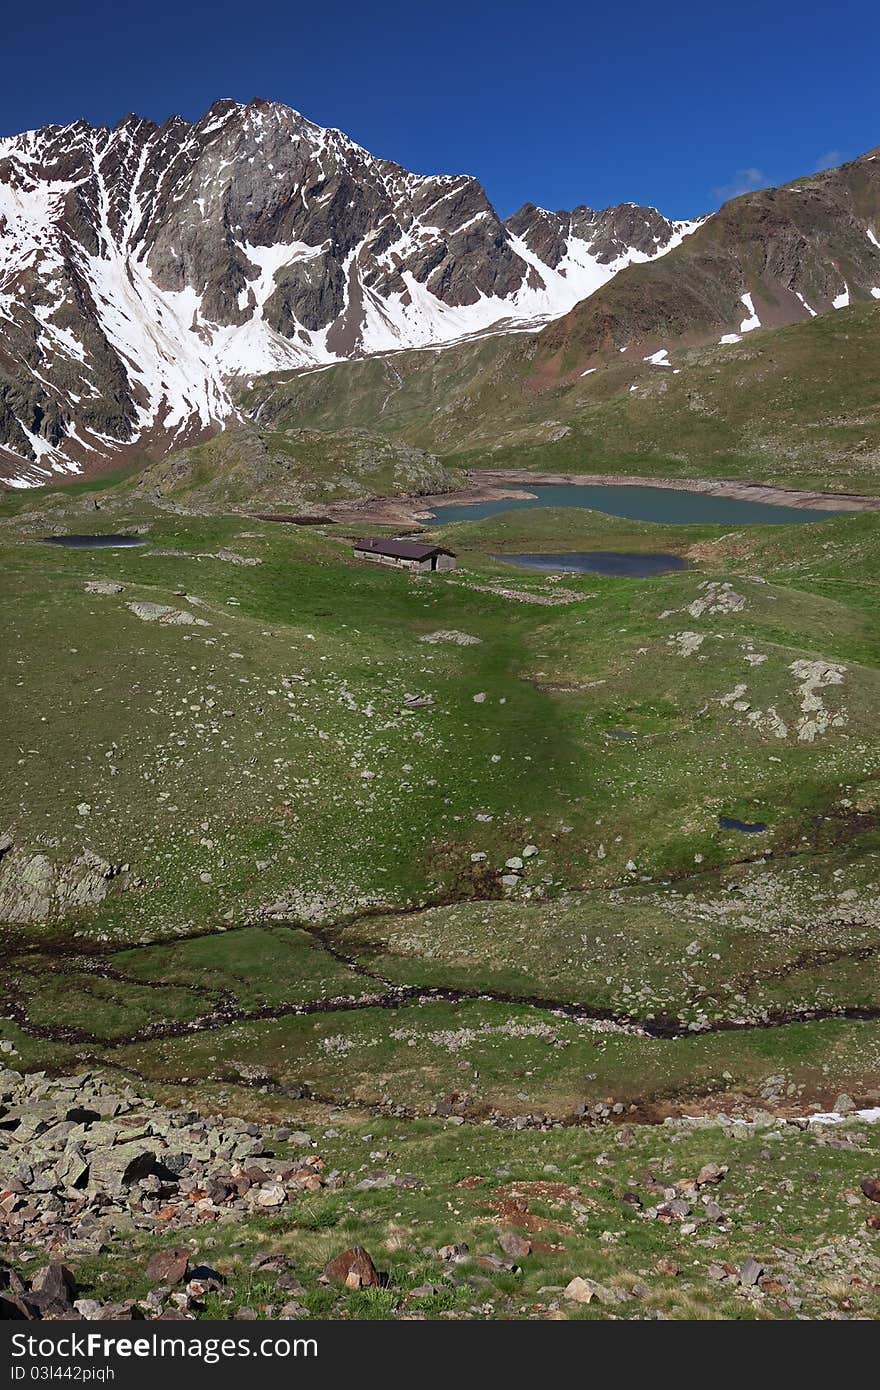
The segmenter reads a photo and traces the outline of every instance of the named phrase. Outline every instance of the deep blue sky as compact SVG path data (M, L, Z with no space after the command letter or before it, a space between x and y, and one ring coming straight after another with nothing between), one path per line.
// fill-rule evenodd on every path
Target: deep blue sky
M227 0L153 0L145 4L44 0L39 6L7 6L0 49L0 134L79 117L110 125L130 110L160 120L172 112L197 118L215 98L264 96L286 102L321 124L338 126L368 148L419 172L469 172L478 175L503 216L528 200L553 208L629 200L655 204L672 217L694 214L747 187L784 181L880 144L877 67L880 50L880 7L875 0L837 0L833 7L786 0L649 3L645 0L554 0L550 3L375 0L376 4Z

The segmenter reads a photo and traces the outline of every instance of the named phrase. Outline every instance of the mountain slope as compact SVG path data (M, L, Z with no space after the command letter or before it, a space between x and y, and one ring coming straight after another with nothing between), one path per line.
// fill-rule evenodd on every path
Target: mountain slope
M403 441L356 428L332 432L296 429L261 431L249 423L220 431L209 439L149 465L137 478L132 495L150 501L167 501L206 512L242 506L250 511L296 509L343 498L443 491L450 486L450 476L434 456Z
M42 483L54 472L100 470L136 444L140 457L158 456L214 427L234 413L227 383L237 378L406 347L441 344L498 327L536 326L565 312L632 262L647 261L672 249L696 224L670 223L653 209L632 207L549 215L529 205L502 224L476 179L465 176L421 177L368 153L338 131L322 129L281 104L220 101L195 125L174 116L161 126L129 115L114 128L50 127L0 142L0 472L17 486Z
M756 328L783 326L855 303L880 299L880 154L875 149L852 162L784 186L754 192L728 202L665 260L654 265L631 267L587 301L577 306L542 335L536 366L536 382L544 383L587 370L614 350L649 355L681 345L715 342L731 345Z
M726 204L661 259L628 268L539 333L458 344L438 354L404 354L256 383L242 395L243 408L262 422L328 428L352 425L388 430L460 464L587 472L618 471L702 477L743 477L831 490L878 491L880 407L875 365L880 347L880 154L873 150L850 163L787 185L742 196ZM544 255L552 256L554 220L542 214L530 231Z
M341 364L328 370L260 381L242 397L242 406L267 428L377 428L437 454L456 466L743 479L822 490L880 493L880 303L872 300L781 328L746 334L739 343L674 348L671 368L662 369L638 353L610 352L588 375L571 374L539 391L534 388L545 336L553 332L459 344L437 353L411 352Z

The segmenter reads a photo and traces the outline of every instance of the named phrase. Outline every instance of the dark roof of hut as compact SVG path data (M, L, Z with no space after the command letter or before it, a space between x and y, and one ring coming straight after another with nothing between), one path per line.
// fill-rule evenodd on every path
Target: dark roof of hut
M428 545L409 540L377 538L356 539L354 546L355 551L367 552L404 560L421 561L440 554L453 556L454 552L439 545Z

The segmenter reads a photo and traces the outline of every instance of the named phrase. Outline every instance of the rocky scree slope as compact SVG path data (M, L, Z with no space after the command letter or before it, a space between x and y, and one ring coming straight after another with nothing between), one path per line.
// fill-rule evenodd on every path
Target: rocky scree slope
M286 1112L267 1123L163 1105L134 1091L125 1078L87 1072L55 1078L0 1069L0 1225L5 1243L0 1269L0 1321L279 1319L358 1317L570 1318L588 1304L599 1318L733 1317L868 1318L876 1315L880 1186L871 1130L851 1127L844 1113L784 1124L766 1115L753 1124L681 1122L653 1130L626 1125L549 1131L513 1142L484 1130L446 1134L441 1123L422 1136L348 1116L341 1129L325 1125L329 1115L278 1096L268 1107ZM296 1126L295 1114L309 1119L310 1132ZM367 1237L380 1267L358 1241Z
M368 153L340 132L316 126L286 106L257 99L244 106L224 99L194 125L174 115L160 126L130 114L115 127L51 126L0 141L0 477L17 486L40 485L56 474L118 466L135 445L135 458L158 457L229 418L235 411L226 386L234 379L407 347L439 345L499 327L536 326L566 311L632 261L647 261L672 249L695 224L670 222L653 209L625 205L597 213L585 207L554 215L529 205L502 223L476 179L468 176L420 176Z

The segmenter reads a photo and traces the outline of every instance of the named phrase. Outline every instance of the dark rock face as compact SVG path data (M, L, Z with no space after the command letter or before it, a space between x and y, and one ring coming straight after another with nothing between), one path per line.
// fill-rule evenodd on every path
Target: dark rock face
M505 321L543 321L565 312L632 257L656 256L680 238L683 229L649 208L548 214L530 206L502 224L477 181L467 176L418 177L276 103L219 101L194 125L174 116L159 126L130 114L111 130L78 122L0 141L0 475L33 484L72 467L97 472L134 444L156 457L199 436L233 413L226 383L234 378L403 347L442 343Z
M664 252L677 237L677 228L653 208L624 204L597 212L583 205L570 212L549 212L527 203L506 222L506 227L546 264L555 269L566 255L572 238L585 243L590 253L600 265L609 265L636 252L640 259L653 258Z
M322 257L316 257L304 263L285 268L276 275L277 288L266 304L264 317L270 326L285 337L294 337L300 327L313 331L328 327L339 317L345 306L345 294L347 281L343 267L338 261L329 261Z

